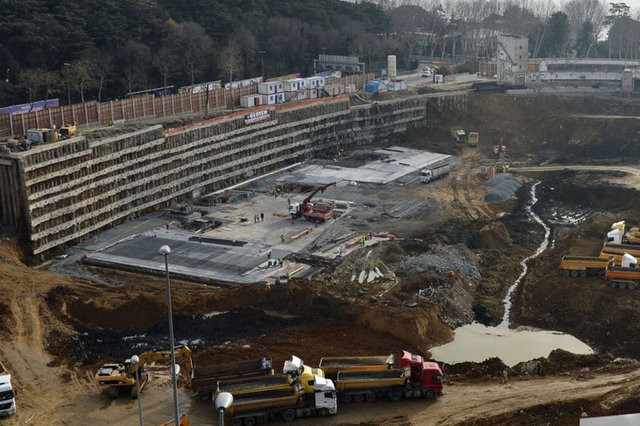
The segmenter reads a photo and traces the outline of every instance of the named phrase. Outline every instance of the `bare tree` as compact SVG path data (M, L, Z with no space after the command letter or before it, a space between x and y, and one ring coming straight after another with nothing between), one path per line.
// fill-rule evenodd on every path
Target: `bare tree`
M192 85L195 84L196 76L202 73L208 56L212 49L212 41L203 28L199 24L192 22L185 22L170 28L165 45L170 49L171 53L178 58L178 62L187 74Z
M80 94L81 102L85 103L84 92L95 83L91 73L92 65L89 59L83 58L72 63L70 67L71 79L71 86Z
M89 67L89 71L92 76L98 91L97 94L97 102L101 103L101 97L104 84L112 69L112 57L108 52L100 50L91 50L87 55Z
M41 69L25 69L18 73L18 87L27 93L31 110L38 98L42 96L46 103L50 96L59 85L59 79L58 74L52 71Z
M151 62L151 52L147 46L138 42L128 42L119 52L118 56L121 71L126 79L127 91L129 93L133 92L135 88L143 87L149 70L149 65Z
M219 69L222 74L228 73L227 74L229 77L229 82L233 82L233 76L236 75L237 76L241 68L241 57L239 48L237 44L231 40L230 40L224 49L220 53L218 60Z
M588 57L592 51L602 30L602 24L605 18L607 9L604 1L600 0L572 0L564 6L563 11L568 15L571 32L570 36L572 44L575 44L579 34L584 27L585 22L591 24L592 32L590 38L592 40L583 56Z

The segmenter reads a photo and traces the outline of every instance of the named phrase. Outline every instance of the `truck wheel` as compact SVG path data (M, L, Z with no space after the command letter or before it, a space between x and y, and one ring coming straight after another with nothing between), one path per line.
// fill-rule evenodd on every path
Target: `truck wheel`
M572 270L571 272L571 276L574 277L578 277L579 273L577 270Z
M604 270L599 270L597 275L600 279L604 279L606 274Z
M346 404L351 403L352 401L352 396L349 394L343 394L341 397L341 401Z
M562 276L568 277L569 275L570 277L570 271L568 270L562 270L561 272Z
M232 426L242 426L242 419L233 418L231 424L232 422Z
M579 276L584 278L587 277L587 272L586 270L582 270L580 271L579 272Z
M359 403L363 402L365 398L364 394L355 394L353 397L354 402Z
M626 287L627 287L625 282L618 282L618 288L622 289L626 289Z
M264 424L268 422L269 420L269 416L266 414L262 414L257 416L256 417L256 422L259 424Z
M368 402L374 402L376 399L376 395L374 393L370 392L365 395L365 400Z
M254 417L246 417L245 419L244 417L243 424L245 426L254 426L256 423L256 421Z
M317 413L318 416L321 417L326 417L330 414L328 409L326 408L320 408Z
M608 285L611 288L615 288L617 287L617 283L614 281L610 281L609 280Z
M436 398L436 395L434 391L432 390L427 390L424 395L426 399L427 399L431 400Z
M631 282L627 283L627 289L631 289L632 290L636 288L636 283L634 282Z
M388 397L390 400L395 402L401 400L402 398L402 391L398 389L393 389L395 390L390 390L388 393Z
M296 418L296 414L294 410L290 409L288 409L282 412L282 418L286 421L292 421Z

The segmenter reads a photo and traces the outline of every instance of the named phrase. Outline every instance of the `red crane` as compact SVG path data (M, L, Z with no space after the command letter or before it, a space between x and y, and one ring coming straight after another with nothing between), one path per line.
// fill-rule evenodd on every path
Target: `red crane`
M310 195L305 198L302 203L292 203L289 207L289 213L292 218L297 218L302 215L308 220L316 223L320 223L333 217L333 210L327 210L315 209L313 205L310 201L318 192L324 192L328 187L337 185L335 181L327 184L323 184L315 188Z

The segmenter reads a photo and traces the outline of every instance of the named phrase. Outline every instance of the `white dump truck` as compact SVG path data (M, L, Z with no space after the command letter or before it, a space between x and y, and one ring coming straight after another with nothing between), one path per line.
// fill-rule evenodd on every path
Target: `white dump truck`
M16 410L15 392L12 386L11 381L11 374L5 369L4 365L0 361L0 416L6 416L15 414Z
M449 162L445 162L430 166L420 171L420 181L423 183L428 183L434 180L442 178L448 175L450 171L450 166Z

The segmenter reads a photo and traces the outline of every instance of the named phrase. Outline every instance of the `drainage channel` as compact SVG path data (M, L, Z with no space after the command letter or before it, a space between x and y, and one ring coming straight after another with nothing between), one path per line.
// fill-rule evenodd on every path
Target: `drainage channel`
M546 250L549 245L550 227L532 210L537 201L536 192L539 181L531 186L531 202L527 205L526 210L530 217L541 225L545 231L543 240L534 253L521 261L522 271L520 275L509 288L503 300L504 310L502 321L498 326L490 327L477 323L468 324L454 330L454 340L444 345L429 349L433 359L450 364L469 361L474 362L480 362L493 357L499 358L507 365L511 367L519 363L542 357L547 357L552 350L560 349L577 354L590 354L594 351L587 345L573 336L560 332L534 329L529 327L520 327L516 329L509 329L512 304L512 295L528 272L528 263Z

